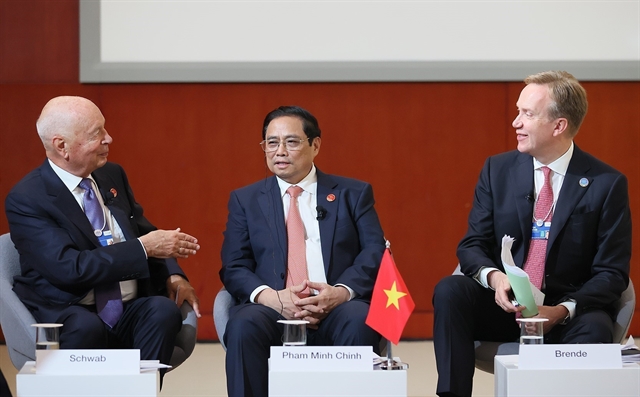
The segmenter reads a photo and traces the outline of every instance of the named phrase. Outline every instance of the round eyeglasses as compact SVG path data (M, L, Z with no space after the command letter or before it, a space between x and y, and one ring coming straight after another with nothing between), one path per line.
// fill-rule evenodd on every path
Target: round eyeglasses
M309 140L310 138L303 139L297 138L287 138L283 140L271 139L263 140L260 145L264 152L269 153L277 151L281 144L285 144L284 145L287 151L297 151L303 149L303 143Z

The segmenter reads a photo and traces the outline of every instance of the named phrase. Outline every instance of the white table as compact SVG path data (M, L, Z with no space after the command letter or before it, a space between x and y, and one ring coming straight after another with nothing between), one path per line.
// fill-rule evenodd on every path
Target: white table
M269 397L298 397L302 396L309 397L351 396L366 397L407 397L407 370L375 370L369 371L346 371L342 372L332 371L269 371Z
M494 367L495 397L567 397L571 396L580 397L640 397L640 364L625 364L619 369L536 369L524 370L518 368L518 355L495 356Z
M35 361L28 361L19 372L16 377L17 397L89 397L94 396L107 397L157 397L159 390L159 373L155 369L132 375L36 375L35 370Z

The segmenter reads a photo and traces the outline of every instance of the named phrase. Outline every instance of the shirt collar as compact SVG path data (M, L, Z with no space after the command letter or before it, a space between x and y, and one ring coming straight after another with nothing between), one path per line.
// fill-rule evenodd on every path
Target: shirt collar
M315 196L317 189L317 174L315 164L313 164L310 172L299 182L294 185L298 186L303 189L303 191L307 192ZM284 197L288 188L293 185L283 180L278 177L276 177L281 193L281 197Z
M546 166L552 170L556 174L562 175L563 177L565 176L571 159L574 151L574 144L572 141L569 149L560 157L551 163ZM534 170L537 170L541 168L545 165L540 162L535 158L533 158Z
M58 176L66 187L72 192L76 189L83 178L77 176L72 174L58 166L49 159L48 158L49 163L53 170ZM90 174L89 177L90 178L97 187L97 185Z

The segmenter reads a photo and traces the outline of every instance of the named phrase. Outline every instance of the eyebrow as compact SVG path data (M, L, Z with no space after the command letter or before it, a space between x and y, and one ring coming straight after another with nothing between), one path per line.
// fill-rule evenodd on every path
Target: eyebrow
M284 135L283 139L295 138L300 139L306 139L306 136L301 138L301 137L297 135L290 134L285 136ZM266 136L266 140L276 139L279 137L277 136L271 135L273 136Z

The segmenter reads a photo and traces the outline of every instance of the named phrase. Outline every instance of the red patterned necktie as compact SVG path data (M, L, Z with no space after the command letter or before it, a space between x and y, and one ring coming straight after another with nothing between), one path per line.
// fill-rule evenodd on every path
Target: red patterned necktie
M530 244L527 260L525 261L524 270L529 276L531 283L541 290L544 277L547 244L548 240L548 234L545 238L532 238ZM534 215L534 221L539 226L543 226L539 223L551 222L553 214L552 212L553 202L553 192L551 184L551 170L546 166L541 168L544 174L544 182L535 206Z
M287 229L288 249L288 266L286 287L289 287L301 284L304 280L308 279L308 274L306 258L306 253L305 232L298 206L298 198L303 191L303 189L297 186L291 186L286 190L290 197L290 202L286 225ZM310 293L308 288L297 295L301 296L306 296Z
M115 281L95 286L94 291L97 313L100 318L108 325L113 328L123 314L123 305L119 281ZM97 237L99 238L105 230L109 230L108 224L105 220L105 214L101 204L97 198L90 179L84 178L79 185L85 192L83 199L84 211L92 226Z

